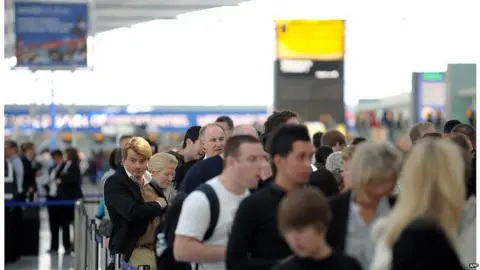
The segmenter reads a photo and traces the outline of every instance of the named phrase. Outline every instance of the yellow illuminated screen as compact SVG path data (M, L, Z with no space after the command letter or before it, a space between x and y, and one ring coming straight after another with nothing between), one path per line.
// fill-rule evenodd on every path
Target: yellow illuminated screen
M344 53L344 39L345 25L343 20L276 20L276 36L277 58L281 60L292 59L327 60L339 60L343 59Z

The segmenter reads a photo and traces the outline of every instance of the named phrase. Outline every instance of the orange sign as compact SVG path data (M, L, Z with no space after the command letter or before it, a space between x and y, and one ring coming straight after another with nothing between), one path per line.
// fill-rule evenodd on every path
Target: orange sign
M277 58L281 60L294 59L323 60L341 60L344 56L345 21L341 20L276 20L276 36Z

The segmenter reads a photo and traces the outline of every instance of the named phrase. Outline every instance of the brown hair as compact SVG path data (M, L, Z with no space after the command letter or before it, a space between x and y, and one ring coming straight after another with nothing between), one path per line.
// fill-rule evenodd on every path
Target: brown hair
M299 117L297 113L292 111L286 110L282 110L280 111L274 111L267 119L264 124L264 133L267 134L271 132L277 127L282 124L284 124L289 120L292 118L297 118Z
M282 200L278 208L278 225L279 231L283 234L292 229L300 229L312 226L317 232L321 232L327 229L332 217L331 211L329 207L327 199L319 189L315 187L307 187L303 188L299 188L288 193Z
M454 127L451 133L461 133L467 136L473 145L476 145L476 132L475 128L470 125L461 123L463 124L459 124Z
M469 140L468 136L462 133L451 133L449 137L448 138L458 146L460 147L465 164L465 180L469 182L472 169L472 158L470 152L471 148L469 144Z
M428 122L421 122L414 124L411 128L409 133L409 137L411 141L412 145L413 144L418 140L424 136L426 131L431 128L435 130L435 126L432 123Z
M448 138L452 140L453 142L467 152L471 150L471 146L469 144L469 137L462 133L451 133Z
M25 153L30 150L34 150L34 144L31 142L24 142L26 143L22 143L20 147L22 153Z
M340 145L346 145L346 141L345 137L340 131L332 129L333 130L328 130L322 137L322 145L327 146L333 147L337 145L337 143Z
M80 162L79 154L77 149L73 147L69 147L65 149L66 158L67 160L77 164Z
M127 160L128 150L132 149L130 150L134 151L137 154L147 159L147 160L151 158L152 154L152 150L148 141L141 137L132 137L125 145L122 150L122 156L123 160Z

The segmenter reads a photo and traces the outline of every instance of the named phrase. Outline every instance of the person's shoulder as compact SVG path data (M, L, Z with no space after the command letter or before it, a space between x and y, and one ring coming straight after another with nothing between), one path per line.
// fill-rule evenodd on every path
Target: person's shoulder
M198 207L208 206L208 199L205 193L201 191L197 190L195 190L192 192L186 197L184 202L183 203L184 206L197 208Z
M266 186L266 187L260 189L255 191L256 192L251 193L245 198L241 201L240 205L243 207L249 207L253 205L253 206L258 207L260 202L261 203L268 199L271 192L271 188L270 186Z
M205 193L204 193L200 191L196 190L192 192L185 198L185 199L182 204L181 211L185 213L189 213L188 215L208 214L210 210L209 201Z
M205 165L203 166L211 166L213 164L223 163L223 159L220 155L216 155L205 159L201 161L199 161Z
M414 220L407 225L403 231L404 232L414 232L433 231L438 231L442 229L436 219L427 217L422 217Z
M192 162L190 166L191 166L188 172L201 170L205 165L206 164L208 164L207 159L202 159L204 160L198 160L194 162ZM188 164L187 162L186 164Z
M294 255L291 256L283 260L278 263L273 267L272 266L272 270L294 270L298 269L298 257L297 257Z
M415 249L420 250L425 249L438 248L450 246L448 241L446 235L440 225L435 219L426 217L422 217L416 219L408 224L402 231L397 241L394 246L394 250L403 248L411 246L415 246Z
M336 261L344 266L345 267L341 269L356 270L361 270L362 268L360 264L356 259L352 257L342 253L335 252L331 255L334 256Z
M329 198L329 202L331 206L337 205L340 203L345 202L350 200L351 192L352 191L346 191L339 194L333 196Z
M192 171L196 173L194 174L202 173L206 173L208 174L212 169L213 168L219 168L218 164L222 165L222 161L223 159L219 156L214 156L197 162L190 168L188 173L191 174L190 171Z
M182 164L182 165L179 166L181 167L191 167L202 160L198 159L193 159L195 160L191 160Z
M122 169L118 169L105 179L104 183L104 187L108 189L110 187L114 186L122 185L126 184L126 180L131 180L120 170Z

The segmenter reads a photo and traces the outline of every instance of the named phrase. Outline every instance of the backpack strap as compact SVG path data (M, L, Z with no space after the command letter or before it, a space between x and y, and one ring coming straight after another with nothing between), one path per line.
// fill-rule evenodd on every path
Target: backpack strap
M210 221L209 226L204 236L204 241L210 239L216 227L218 220L220 212L220 205L218 197L215 191L210 185L206 184L202 184L198 189L199 191L203 192L206 196L209 202L210 210Z
M220 211L220 205L218 197L214 189L209 185L205 183L204 183L195 190L197 190L203 192L206 196L209 202L210 212L210 221L209 226L205 234L203 239L205 241L211 238L218 222L219 215ZM199 270L199 263L195 263L194 270Z

